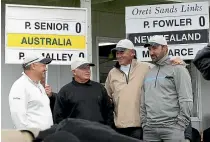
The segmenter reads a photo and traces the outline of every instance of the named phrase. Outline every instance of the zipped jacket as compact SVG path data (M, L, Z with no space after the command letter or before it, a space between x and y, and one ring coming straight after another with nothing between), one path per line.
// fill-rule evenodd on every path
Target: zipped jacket
M128 77L121 69L120 71L120 66L118 62L117 62L115 66L109 73L105 83L105 87L107 90L109 96L111 97L114 104L114 118L115 126L118 128L139 127L141 126L140 117L140 102L141 88L143 84L144 78L150 68L148 63L140 62L133 58L130 68L128 75Z
M173 124L177 123L184 129L189 125L190 119L190 115L192 114L193 102L192 88L191 79L188 70L182 65L172 65L168 56L166 56L159 61L158 61L154 67L150 70L145 79L144 84L142 89L141 110L141 117L143 125L158 126L164 126Z

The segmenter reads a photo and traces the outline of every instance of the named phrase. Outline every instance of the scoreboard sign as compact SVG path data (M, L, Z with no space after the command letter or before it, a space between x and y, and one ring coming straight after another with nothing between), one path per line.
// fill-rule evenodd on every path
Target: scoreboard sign
M156 35L163 35L166 39L168 43L169 47L169 56L179 56L183 59L193 59L199 49L203 48L209 41L209 7L208 2L193 2L191 3L184 3L168 4L156 5L138 6L126 7L126 34L127 38L131 40L136 48L138 58L143 61L151 61L150 57L148 56L148 52L143 46L148 40L151 36Z
M6 39L5 44L5 63L10 64L21 64L24 58L25 54L32 51L32 50L41 54L45 57L49 57L53 59L52 64L59 65L70 65L72 60L79 57L87 58L87 10L83 8L76 8L54 7L40 6L18 5L14 5L6 4L6 20L5 35Z

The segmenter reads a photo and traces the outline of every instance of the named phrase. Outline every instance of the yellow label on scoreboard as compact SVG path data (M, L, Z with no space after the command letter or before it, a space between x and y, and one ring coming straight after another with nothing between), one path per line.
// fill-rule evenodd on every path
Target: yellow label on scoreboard
M7 47L12 47L33 48L48 48L52 49L55 48L74 49L85 49L86 40L85 36L71 35L62 35L44 34L22 34L14 33L10 33L8 34L7 35Z

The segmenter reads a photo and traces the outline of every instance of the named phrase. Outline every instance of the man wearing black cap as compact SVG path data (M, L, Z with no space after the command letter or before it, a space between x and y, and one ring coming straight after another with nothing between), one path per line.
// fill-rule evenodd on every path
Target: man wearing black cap
M49 103L49 99L43 87L40 82L47 69L46 70L46 65L51 63L52 59L48 58L44 58L40 55L35 53L36 52L30 52L32 53L26 55L24 62L22 66L24 71L19 79L15 81L11 88L9 96L9 103L11 115L14 124L17 129L33 128L37 128L43 130L48 128L52 125L53 125L52 113L51 112Z
M112 125L112 119L113 112L111 103L106 91L106 89L99 83L90 80L90 67L95 65L91 63L82 58L79 58L72 62L71 67L72 72L74 77L72 81L60 89L60 90L57 96L54 109L54 119L55 123L58 123L67 118L76 118L83 119L91 121L99 122L103 124Z

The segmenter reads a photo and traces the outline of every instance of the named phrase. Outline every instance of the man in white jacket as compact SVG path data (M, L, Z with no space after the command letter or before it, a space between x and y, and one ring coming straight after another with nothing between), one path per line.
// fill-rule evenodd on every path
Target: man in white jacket
M48 97L43 87L40 83L40 81L47 70L45 65L51 63L52 59L48 58L44 58L40 55L33 52L25 56L24 62L22 66L24 71L19 79L15 81L11 88L9 96L9 103L11 115L14 124L16 129L37 128L43 130L49 128L53 125L52 112L51 114L50 106L50 102Z

